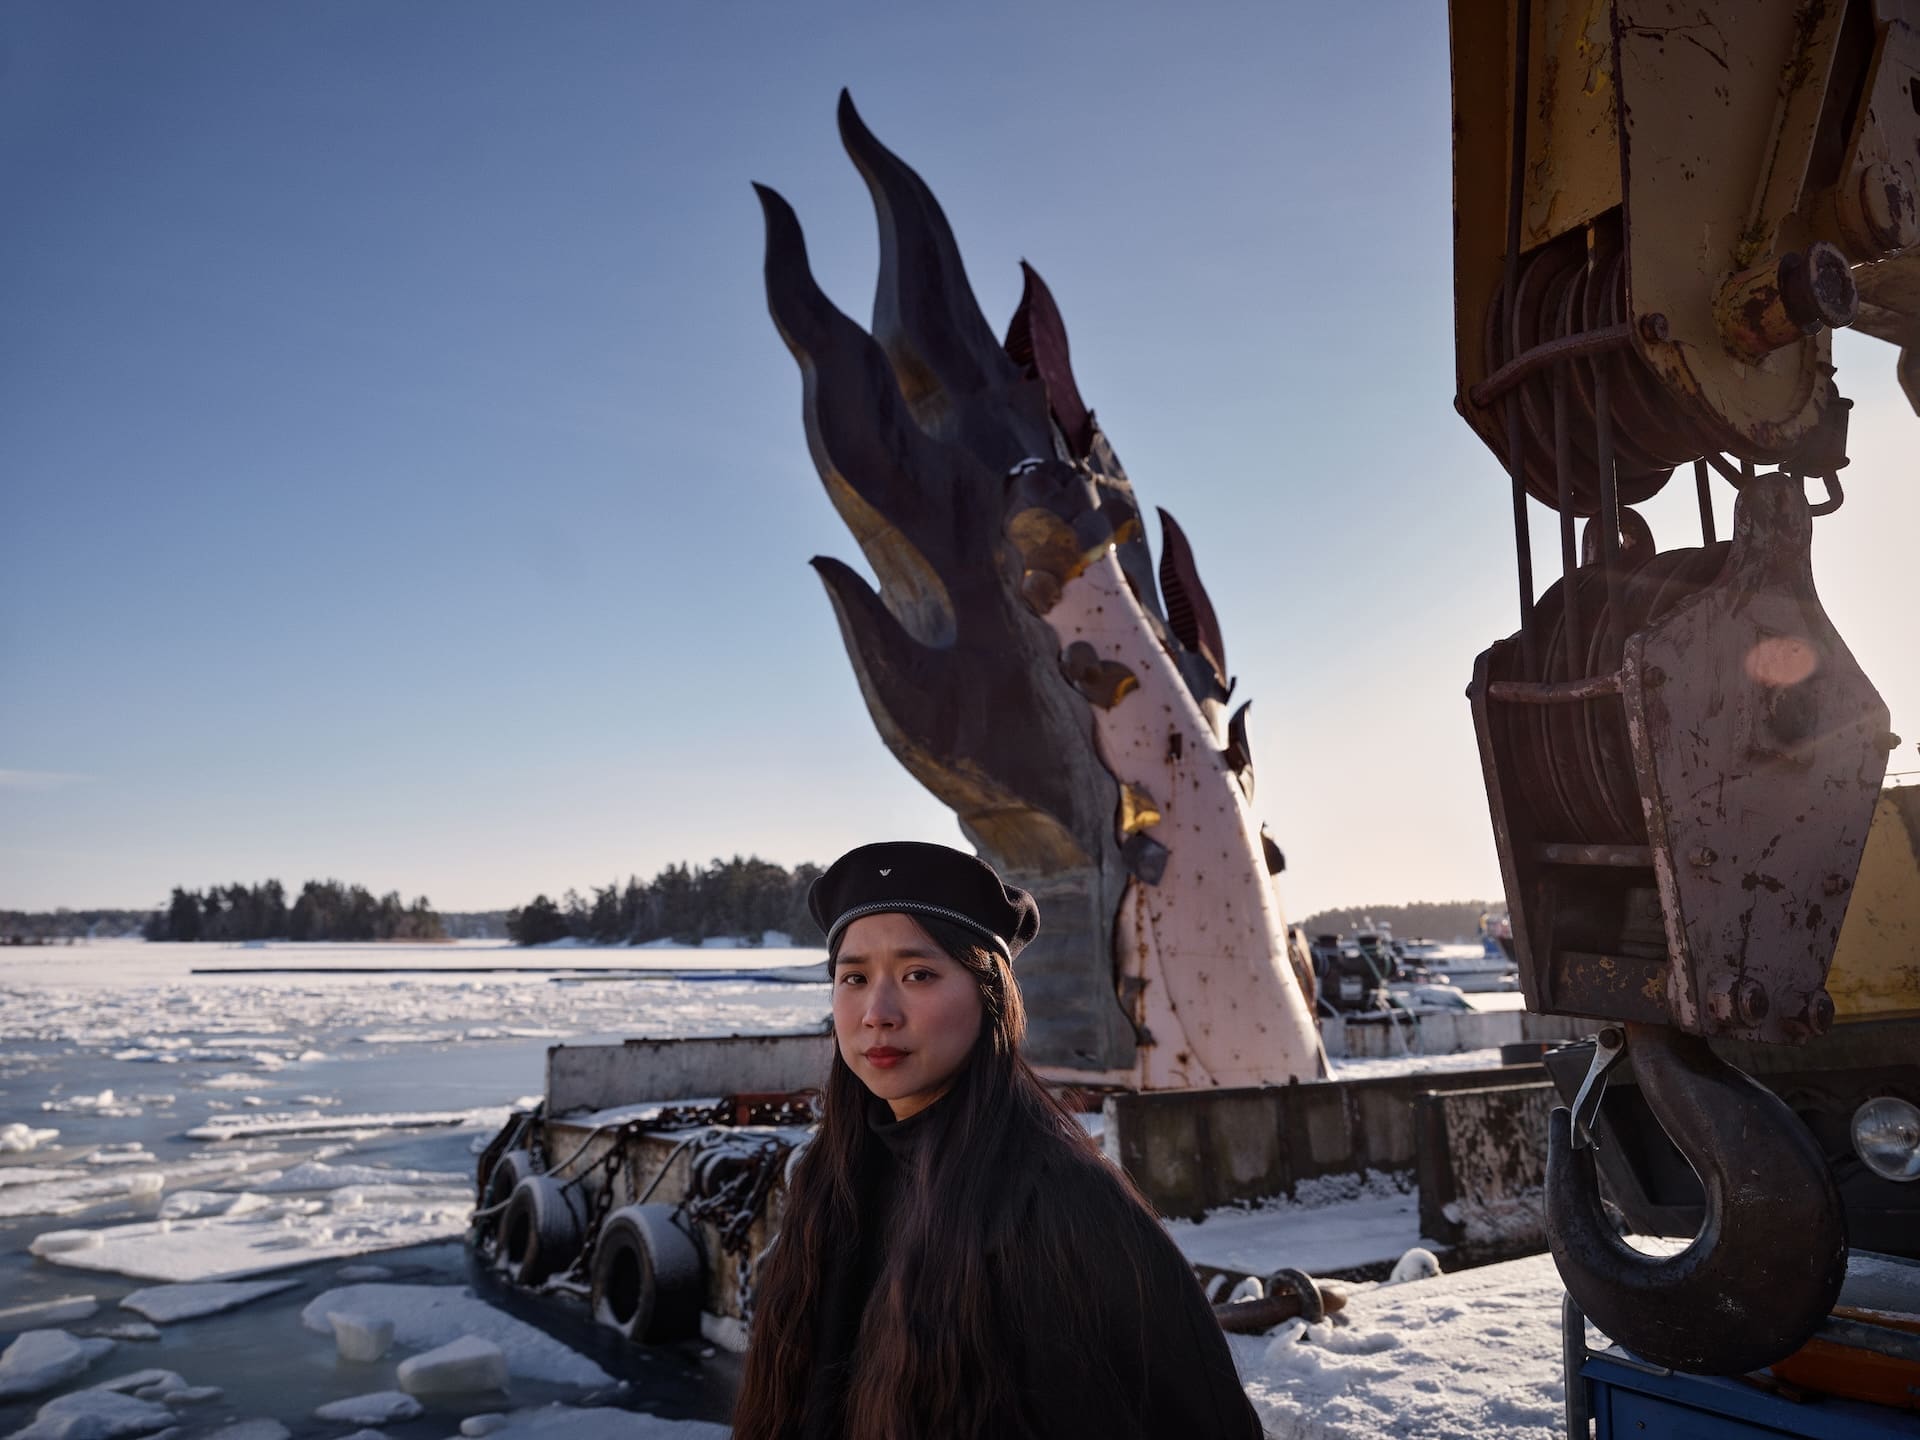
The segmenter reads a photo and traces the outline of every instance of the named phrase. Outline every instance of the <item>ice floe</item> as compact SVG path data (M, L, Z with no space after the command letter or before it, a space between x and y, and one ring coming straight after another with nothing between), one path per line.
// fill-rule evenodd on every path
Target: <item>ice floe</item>
M445 1344L403 1360L397 1367L397 1377L402 1389L411 1395L424 1396L500 1391L507 1389L509 1373L506 1357L500 1346L477 1335L464 1335Z
M46 1231L36 1237L29 1243L29 1253L37 1257L46 1258L65 1253L97 1248L102 1243L101 1232L89 1230Z
M731 1432L727 1426L710 1422L671 1419L610 1407L585 1408L558 1404L517 1411L500 1418L505 1422L477 1432L494 1440L726 1440ZM462 1434L469 1434L463 1422Z
M54 1140L60 1135L58 1128L34 1128L22 1123L15 1122L0 1126L0 1153L26 1153Z
M503 1106L459 1111L403 1112L322 1115L315 1112L240 1116L217 1116L185 1132L190 1139L224 1142L244 1138L313 1135L421 1128L467 1127L496 1129L507 1120L509 1109Z
M103 1389L87 1389L63 1395L41 1406L33 1422L7 1438L11 1440L118 1440L122 1437L148 1435L173 1427L176 1418L172 1410L162 1404Z
M447 1043L465 1038L463 1032L447 1030L437 1031L372 1031L352 1037L359 1043L387 1045Z
M334 1333L329 1315L336 1312L392 1320L396 1343L411 1349L432 1349L469 1335L489 1341L503 1351L510 1376L592 1388L611 1384L611 1379L598 1365L535 1328L477 1299L467 1287L368 1283L327 1290L304 1307L301 1318L306 1328L321 1334Z
M269 1418L255 1418L236 1422L213 1432L205 1440L291 1440L291 1432L287 1426L277 1420Z
M393 1345L395 1326L391 1317L369 1315L350 1311L330 1311L325 1315L333 1330L339 1355L342 1359L358 1362L373 1362L384 1358Z
M55 1166L9 1165L0 1168L0 1190L18 1186L43 1184L59 1180L81 1179L90 1173L79 1169Z
M182 1180L201 1180L238 1175L287 1157L265 1152L236 1152L210 1158L158 1163L162 1185L157 1187L147 1177L150 1172L128 1172L111 1165L91 1172L52 1167L8 1167L0 1170L0 1219L39 1215L64 1216L108 1200L151 1195Z
M149 1322L138 1320L126 1320L93 1327L91 1333L112 1339L144 1342L158 1340L162 1334L159 1328Z
M0 1333L58 1326L91 1318L100 1309L97 1297L89 1293L57 1297L0 1309Z
M321 1405L313 1412L318 1419L365 1426L372 1426L413 1419L423 1413L423 1406L413 1397L398 1391L382 1391L348 1398Z
M165 1198L160 1207L160 1218L181 1219L213 1214L234 1216L248 1214L268 1208L275 1203L255 1191L221 1192L188 1189L175 1192ZM283 1172L267 1171L260 1174L261 1181Z
M160 1368L147 1368L104 1381L90 1388L98 1390L134 1394L145 1399L159 1399L188 1387L185 1379L177 1372Z
M34 1250L59 1264L156 1281L185 1282L237 1279L324 1260L394 1249L460 1236L466 1229L471 1200L464 1191L457 1195L428 1192L409 1201L367 1200L349 1212L318 1219L308 1218L326 1207L320 1202L290 1201L255 1212L131 1223L92 1230L59 1232L58 1248Z
M112 1089L107 1088L94 1095L81 1094L42 1100L40 1107L43 1111L53 1113L90 1113L113 1118L136 1118L144 1113L140 1106L118 1099Z
M140 1142L130 1142L123 1144L103 1146L84 1156L84 1163L92 1165L157 1164L157 1157Z
M21 1334L0 1353L0 1400L32 1396L76 1377L116 1347L114 1340L102 1338L81 1339L61 1329L34 1329Z
M294 1287L299 1281L280 1281L172 1284L136 1290L119 1301L121 1307L132 1311L155 1323L166 1324L222 1312Z
M260 1179L249 1181L249 1189L261 1193L332 1190L353 1186L401 1187L424 1186L465 1189L471 1186L471 1177L463 1173L380 1167L368 1165L333 1165L322 1162L307 1162L286 1170L271 1180Z

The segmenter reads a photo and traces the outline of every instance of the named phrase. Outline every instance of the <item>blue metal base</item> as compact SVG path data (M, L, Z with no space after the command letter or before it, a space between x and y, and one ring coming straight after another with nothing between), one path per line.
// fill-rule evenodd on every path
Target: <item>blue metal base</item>
M1615 1348L1589 1354L1579 1374L1589 1393L1596 1440L1775 1440L1780 1436L1801 1440L1912 1440L1920 1435L1920 1414L1833 1398L1817 1398L1795 1403L1741 1381L1658 1370Z

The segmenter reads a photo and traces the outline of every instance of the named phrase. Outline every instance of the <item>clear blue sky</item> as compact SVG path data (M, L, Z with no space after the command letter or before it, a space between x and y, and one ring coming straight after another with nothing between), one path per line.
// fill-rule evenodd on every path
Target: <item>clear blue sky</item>
M757 179L797 206L823 286L854 316L869 311L876 252L871 206L833 127L838 88L936 190L996 329L1016 304L1022 256L1050 281L1071 331L1077 372L1147 504L1172 509L1192 538L1252 714L1260 809L1289 853L1288 907L1494 894L1499 888L1463 689L1477 651L1515 626L1502 473L1452 411L1449 116L1445 6L862 5L15 3L0 54L0 545L0 907L155 903L172 885L331 875L471 909L750 849L789 864L887 834L954 841L952 819L890 759L869 724L808 556L859 558L807 460L796 371L764 312ZM1862 341L1842 347L1842 386L1859 400L1848 508L1822 526L1816 564L1834 614L1910 736L1920 734L1913 642L1920 504L1890 350Z

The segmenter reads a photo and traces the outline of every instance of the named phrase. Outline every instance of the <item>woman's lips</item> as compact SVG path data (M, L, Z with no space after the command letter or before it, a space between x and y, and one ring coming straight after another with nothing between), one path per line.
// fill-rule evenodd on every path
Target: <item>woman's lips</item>
M895 1067L906 1058L907 1052L887 1047L875 1047L864 1052L864 1057L869 1063L877 1068L888 1069Z

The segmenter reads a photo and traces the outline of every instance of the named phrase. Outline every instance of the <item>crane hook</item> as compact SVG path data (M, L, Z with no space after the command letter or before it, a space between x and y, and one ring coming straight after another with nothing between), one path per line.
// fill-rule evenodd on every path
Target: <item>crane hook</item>
M1704 1040L1660 1026L1629 1023L1608 1056L1600 1049L1582 1101L1624 1050L1630 1051L1642 1092L1655 1117L1700 1177L1705 1194L1704 1221L1692 1244L1678 1254L1656 1258L1625 1245L1601 1208L1593 1148L1577 1139L1573 1112L1556 1107L1549 1121L1546 1197L1549 1246L1565 1286L1581 1309L1612 1339L1654 1364L1701 1374L1738 1375L1770 1364L1798 1350L1830 1312L1844 1278L1847 1258L1845 1219L1837 1190L1818 1144L1780 1099L1713 1053Z

